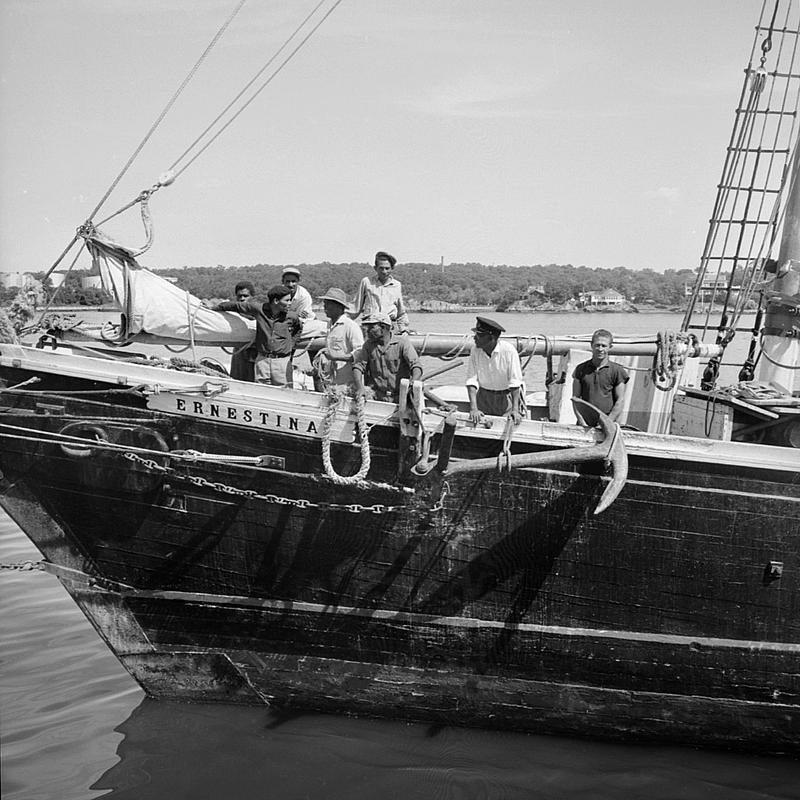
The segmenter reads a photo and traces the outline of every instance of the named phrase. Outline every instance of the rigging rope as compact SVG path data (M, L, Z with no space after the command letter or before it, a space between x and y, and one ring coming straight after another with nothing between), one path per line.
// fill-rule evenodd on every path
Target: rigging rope
M211 41L170 99L121 170L87 218L87 222L91 221L121 180L158 127L186 87L206 58L240 10L246 0L240 0L233 12L217 32ZM48 270L45 277L49 276L58 266L75 243L81 237L82 226L64 250ZM139 201L141 197L129 204L127 208Z
M316 6L303 20L287 38L280 47L241 90L183 152L175 160L169 167L170 172L174 171L180 163L204 137L224 116L266 70L302 29L327 0L319 0Z
M219 121L253 84L327 0L321 0L270 59L242 90L176 160L168 171L162 175L152 187L103 220L104 223L137 203L145 201L156 191L162 187L170 184L192 164L253 101L303 46L343 0L337 0L310 31L269 77L241 107L178 172L174 172L175 167ZM87 226L114 190L165 117L239 12L246 0L240 0L233 11L220 28L175 92L93 210L62 252L46 273L46 278L54 271L79 238L86 232Z
M258 96L272 81L326 20L343 0L336 0L331 7L281 63L251 96L188 162L176 173L175 177L180 176L212 144L239 116Z
M158 127L207 57L241 9L246 0L240 0L232 13L220 28L170 99L111 185L88 217L91 220L123 177L145 145Z
M785 19L778 21L779 0L775 0L770 16L764 3L736 114L736 119L727 153L697 278L684 317L682 329L697 328L706 333L713 325L711 317L721 293L722 315L716 327L716 341L724 349L735 336L742 314L750 309L754 293L765 288L765 270L786 213L786 198L792 187L787 185L791 162L797 157L796 127L798 122L797 62L798 38L789 18L792 4L786 3ZM721 357L710 360L704 379L704 389L715 383ZM766 69L767 56L776 44L772 67ZM759 61L756 69L757 45L763 34ZM707 294L709 303L705 309L697 308ZM704 316L700 324L692 325L698 312ZM763 293L757 306L762 307L765 298ZM703 280L708 273L713 281ZM748 356L752 364L758 359Z

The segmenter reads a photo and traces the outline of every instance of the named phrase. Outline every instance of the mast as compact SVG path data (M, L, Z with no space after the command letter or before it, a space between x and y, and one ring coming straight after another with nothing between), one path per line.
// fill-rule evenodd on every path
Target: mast
M795 146L789 179L789 189L785 212L775 279L772 285L773 296L769 299L766 310L759 375L761 381L779 385L790 394L794 391L800 364L800 140Z

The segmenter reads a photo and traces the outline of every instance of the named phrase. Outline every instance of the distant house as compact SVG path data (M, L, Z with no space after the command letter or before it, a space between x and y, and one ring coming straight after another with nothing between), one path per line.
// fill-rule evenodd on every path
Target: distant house
M29 288L35 280L31 273L13 272L7 273L0 273L0 286L7 288Z
M81 289L97 288L98 289L102 288L102 280L100 275L89 275L81 278Z
M527 290L527 297L532 300L540 301L547 298L547 295L544 284L530 285Z
M712 300L718 293L726 292L731 278L731 273L720 271L718 272L707 272L703 277L698 292L699 299L704 302ZM691 296L694 290L694 286L689 284L684 284L684 295L688 297ZM741 285L733 285L730 290L736 294L741 290Z
M626 297L622 294L613 289L606 289L601 291L582 292L579 296L579 303L585 307L589 306L596 307L614 307L622 305L626 302Z
M529 285L525 291L522 294L518 302L537 305L547 298L544 284L540 284L536 285Z

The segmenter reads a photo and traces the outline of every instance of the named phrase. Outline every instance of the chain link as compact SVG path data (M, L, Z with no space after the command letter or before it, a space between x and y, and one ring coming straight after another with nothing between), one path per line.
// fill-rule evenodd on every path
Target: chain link
M4 569L24 571L44 570L43 562L40 561L36 562L29 560L26 561L13 563L0 563L0 569Z
M439 498L435 504L430 509L431 513L435 513L443 510L444 506L444 501L447 496L450 492L450 488L448 482L444 481L442 486L442 490Z
M172 470L159 464L155 461L151 459L145 459L131 452L124 452L122 456L129 460L155 472L160 472L161 474L165 474L172 471Z
M163 466L152 460L143 458L131 452L124 452L123 457L130 461L160 474L169 475L175 479L187 482L199 488L208 489L216 492L244 498L261 500L272 504L296 507L302 509L315 508L320 510L343 511L350 513L364 513L383 514L395 512L401 510L403 506L388 506L383 504L363 505L357 503L345 504L322 502L317 503L304 498L296 499L270 494L261 494L253 490L244 490L218 482L212 482L200 476L182 475L173 468Z

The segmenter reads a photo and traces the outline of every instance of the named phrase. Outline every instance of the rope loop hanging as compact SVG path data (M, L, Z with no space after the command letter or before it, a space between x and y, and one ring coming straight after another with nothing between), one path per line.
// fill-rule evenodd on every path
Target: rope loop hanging
M328 403L323 420L322 431L322 457L325 474L335 483L339 485L350 485L360 483L365 480L371 466L371 456L368 437L369 427L366 421L365 409L366 405L363 395L356 399L357 428L360 438L361 465L357 473L351 476L343 476L337 473L332 463L331 450L332 427L337 415L341 399L347 396L345 388L332 386L328 391L326 399Z

